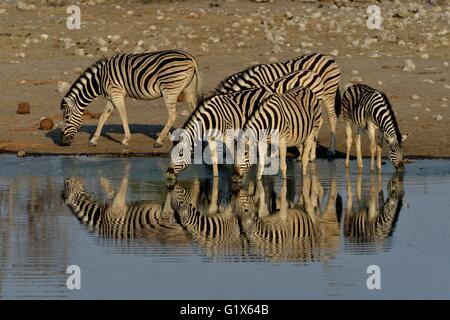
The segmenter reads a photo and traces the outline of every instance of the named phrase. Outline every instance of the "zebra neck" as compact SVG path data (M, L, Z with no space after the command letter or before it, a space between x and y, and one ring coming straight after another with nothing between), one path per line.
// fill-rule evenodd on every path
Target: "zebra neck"
M87 69L77 80L72 86L68 93L65 97L70 97L76 104L79 108L83 110L96 98L103 93L100 78L101 66L95 66Z

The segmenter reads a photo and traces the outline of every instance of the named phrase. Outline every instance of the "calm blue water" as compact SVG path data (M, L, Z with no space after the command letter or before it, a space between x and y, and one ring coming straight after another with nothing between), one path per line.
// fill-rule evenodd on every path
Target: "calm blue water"
M450 162L446 160L421 160L409 165L404 176L395 175L389 165L384 166L382 175L368 173L368 162L359 176L353 166L347 174L342 160L331 162L319 160L306 178L301 179L299 165L294 162L289 163L288 179L284 183L280 177L266 177L260 185L251 178L241 186L231 184L231 168L224 168L215 182L206 166L193 166L183 173L175 185L166 185L164 173L168 163L168 158L136 158L52 157L20 158L2 154L0 164L0 298L66 298L177 299L329 299L450 298L450 240ZM81 271L81 290L69 290L66 285L68 265L78 265ZM379 265L381 289L369 290L365 282L369 276L366 272L369 265Z

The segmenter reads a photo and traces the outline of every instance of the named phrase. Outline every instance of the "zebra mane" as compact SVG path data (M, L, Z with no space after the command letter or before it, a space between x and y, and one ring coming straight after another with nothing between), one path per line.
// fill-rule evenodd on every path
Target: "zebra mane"
M65 95L64 98L68 97L69 94L76 88L78 88L78 86L83 80L88 81L88 78L85 76L88 74L96 74L107 61L109 59L103 56L88 67L87 67L74 83L72 85ZM61 104L61 109L63 109L63 107Z
M377 90L381 95L384 101L387 106L388 111L389 109L389 114L391 118L394 125L394 128L397 140L400 145L402 144L402 138L397 120L392 106L389 100L384 92Z
M214 90L216 94L219 93L225 93L220 90L222 89L226 89L227 84L232 80L239 78L244 74L248 73L253 69L257 67L261 67L263 65L261 64L254 64L256 65L252 65L237 73L235 73L225 78L224 80L220 81L215 90Z

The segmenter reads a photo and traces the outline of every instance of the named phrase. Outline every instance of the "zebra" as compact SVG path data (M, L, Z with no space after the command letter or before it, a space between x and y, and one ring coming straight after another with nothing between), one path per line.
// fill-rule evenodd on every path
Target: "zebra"
M244 135L242 135L239 143L240 149L234 169L235 176L239 179L245 175L251 165L251 159L256 159L254 149L249 145L257 142L258 156L258 166L257 179L260 180L264 170L267 139L278 140L279 148L280 166L282 177L286 179L286 150L288 146L296 146L300 147L304 144L302 156L302 174L306 176L310 153L311 148L315 147L315 142L319 131L322 125L322 112L316 95L308 87L304 87L291 90L284 94L273 94L265 99L259 107L247 121L243 129Z
M100 117L98 126L90 141L90 145L96 145L104 123L115 109L119 111L125 135L121 143L127 146L131 137L124 100L125 96L141 100L149 100L164 97L168 113L168 119L163 129L154 144L155 149L160 147L168 134L169 130L176 119L176 103L178 97L182 92L192 111L196 106L198 101L202 99L201 81L198 64L193 56L186 52L178 50L169 50L165 51L151 52L136 54L118 54L108 58L101 58L85 70L73 84L62 100L61 107L63 111L64 123L61 133L61 145L70 145L73 141L75 134L83 123L83 113L90 102L100 95L104 96L108 102Z
M348 87L343 96L342 101L342 112L346 129L346 155L345 166L349 167L349 159L352 142L352 123L356 124L359 129L356 136L356 142L357 164L358 168L363 168L361 149L361 135L365 128L367 130L370 142L371 166L371 171L374 171L374 163L375 151L377 154L377 169L381 171L381 156L383 140L388 143L390 150L388 157L395 168L399 171L403 171L405 161L403 157L403 148L402 143L409 135L401 135L394 111L386 95L381 91L373 88L365 84L355 84ZM375 141L378 130L377 141Z
M327 154L330 157L335 154L336 136L336 122L340 114L341 104L341 97L339 91L339 83L341 75L340 69L335 60L328 56L320 53L311 53L313 54L304 55L294 59L275 63L254 65L225 79L216 88L216 92L220 93L224 93L246 89L269 83L291 72L304 69L316 72L322 79L324 87L324 94L323 103L328 115L330 127L330 140Z
M146 201L142 201L129 204L125 202L128 184L128 176L124 176L117 192L112 192L109 183L106 179L101 179L101 184L105 188L112 199L106 203L97 201L89 194L85 190L82 180L78 178L66 178L64 182L63 200L70 207L72 211L78 218L80 222L88 226L90 230L94 230L102 237L108 239L128 239L143 238L154 239L164 242L188 243L188 235L177 221L170 207L170 199L168 193L164 204Z
M373 242L382 241L391 237L395 229L396 223L403 205L404 190L403 189L403 173L395 172L391 178L387 185L388 198L384 201L384 194L381 188L381 175L378 173L378 182L375 183L373 174L371 177L370 195L366 197L362 194L362 174L358 173L357 177L356 196L358 207L353 209L352 190L350 183L349 173L347 171L347 199L346 212L344 220L344 237L352 241L363 242Z
M242 129L246 121L261 102L272 93L282 93L294 88L301 87L308 87L315 93L318 99L323 99L323 82L318 74L314 72L306 70L302 70L288 74L265 86L217 95L214 94L204 99L193 112L182 127L183 131L182 138L174 143L171 153L171 162L166 174L169 179L173 179L189 165L191 161L191 153L194 148L202 138L201 133L208 133L208 139L213 167L213 176L218 176L217 142L215 138L225 137L224 141L229 150L233 149L229 142L235 137L229 137L229 130L233 130Z

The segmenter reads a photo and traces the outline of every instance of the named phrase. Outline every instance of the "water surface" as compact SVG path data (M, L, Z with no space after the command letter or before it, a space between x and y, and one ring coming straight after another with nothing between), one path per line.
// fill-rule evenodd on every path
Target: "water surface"
M177 184L167 185L164 175L168 158L136 158L52 157L20 158L2 154L0 162L0 298L71 298L172 299L264 299L353 298L357 299L416 298L449 298L450 278L450 214L450 163L446 160L421 160L409 165L404 175L396 175L389 165L384 166L382 175L368 173L368 162L362 174L358 174L354 164L347 173L341 160L331 162L319 160L306 177L301 177L299 164L289 162L287 179L266 176L260 184L254 180L254 175L241 186L231 183L231 168L222 168L219 179L211 179L211 172L207 166L193 165L179 177ZM70 265L78 265L81 271L81 290L68 290L66 268ZM378 265L381 271L381 290L369 290L365 282L369 276L366 271L369 265Z

